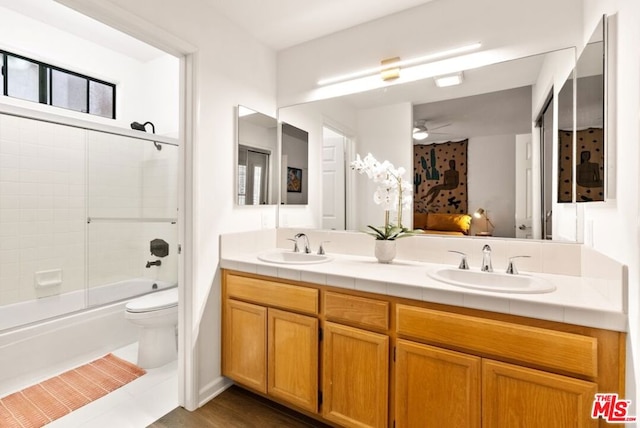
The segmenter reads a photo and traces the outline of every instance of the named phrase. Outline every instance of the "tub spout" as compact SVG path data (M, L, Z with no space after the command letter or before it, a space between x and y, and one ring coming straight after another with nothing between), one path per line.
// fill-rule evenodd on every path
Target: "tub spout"
M154 261L148 261L146 264L146 268L150 268L152 266L161 266L161 260L158 260Z

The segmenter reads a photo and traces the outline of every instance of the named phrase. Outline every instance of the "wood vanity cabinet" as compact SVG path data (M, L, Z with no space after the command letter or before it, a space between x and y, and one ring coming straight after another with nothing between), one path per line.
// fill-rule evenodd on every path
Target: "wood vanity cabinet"
M553 428L570 428L598 427L598 421L590 417L591 408L597 387L595 383L505 363L489 360L482 360L482 375L483 392L482 396L483 410L483 426L499 428L529 427L534 426Z
M477 428L481 426L481 359L478 357L405 340L399 339L396 343L395 378L396 382L395 413L396 427L430 427Z
M590 336L541 328L405 305L396 305L397 331L400 337L410 337L436 346L418 343L398 338L396 345L396 428L411 427L423 420L422 426L477 427L505 428L522 427L568 428L597 427L599 422L590 417L591 406L599 384L593 381L598 377L598 339ZM462 350L456 351L440 348L437 344ZM499 358L511 362L497 361L492 358ZM524 365L540 367L535 369Z
M228 377L261 393L267 394L267 308L239 301L229 299L224 302L223 339L223 374Z
M317 412L318 406L319 322L317 317L300 314L282 308L311 313L317 312L318 302L318 290L294 286L228 274L225 278L225 297L223 308L223 339L222 366L223 374L240 384L256 391L273 397L310 412ZM250 300L257 303L250 303L236 299Z
M328 420L346 427L386 427L388 423L389 351L389 336L385 333L389 326L389 302L328 291L324 291L323 315L325 319L322 349L323 361L322 389L323 393L322 416Z
M595 392L624 394L625 334L613 331L341 289L223 270L223 373L239 384L289 405L336 427L446 427L450 428L607 427L606 421L590 419Z

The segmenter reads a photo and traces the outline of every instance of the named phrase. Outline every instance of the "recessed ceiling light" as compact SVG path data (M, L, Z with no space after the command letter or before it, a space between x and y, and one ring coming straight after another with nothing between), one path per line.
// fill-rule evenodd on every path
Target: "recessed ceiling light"
M434 80L437 87L445 87L457 85L461 84L463 80L463 72L457 72L457 73L449 75L434 77Z

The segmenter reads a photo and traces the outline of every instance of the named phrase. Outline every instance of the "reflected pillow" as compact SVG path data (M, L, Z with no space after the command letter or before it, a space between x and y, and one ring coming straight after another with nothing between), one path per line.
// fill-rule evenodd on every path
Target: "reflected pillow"
M430 213L426 217L426 230L436 230L443 231L460 232L466 235L469 233L472 218L471 215L465 214Z

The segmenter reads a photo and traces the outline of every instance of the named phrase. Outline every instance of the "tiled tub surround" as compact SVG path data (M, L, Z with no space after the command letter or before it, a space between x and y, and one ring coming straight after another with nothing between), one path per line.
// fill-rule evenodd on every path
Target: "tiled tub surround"
M6 114L0 113L0 306L64 294L138 277L175 281L177 274L177 226L168 222L149 222L142 219L173 218L177 217L177 147L166 144L159 152L150 141ZM145 264L149 257L149 241L155 238L164 238L171 246L170 257L165 257L161 268L146 269ZM36 272L60 270L62 278L60 285L38 288L33 285ZM136 220L129 222L121 221L128 218ZM88 223L87 217L96 220Z
M397 241L397 256L392 264L378 264L373 255L373 238L363 233L280 228L276 230L264 230L223 235L221 239L221 267L280 278L445 304L619 331L626 331L627 267L583 245L538 241L509 240L505 239L460 238L428 236L406 238ZM496 272L505 271L509 257L520 255L531 256L516 261L520 273L533 273L554 283L557 289L549 294L521 294L492 292L461 288L431 279L426 273L432 268L446 266L456 267L460 257L447 251L452 250L467 252L471 268L480 266L483 244L491 245L493 266ZM278 265L257 260L260 253L276 248L291 249L293 243L287 240L300 232L307 233L314 253L320 243L326 240L325 249L334 259L329 263L301 265Z

